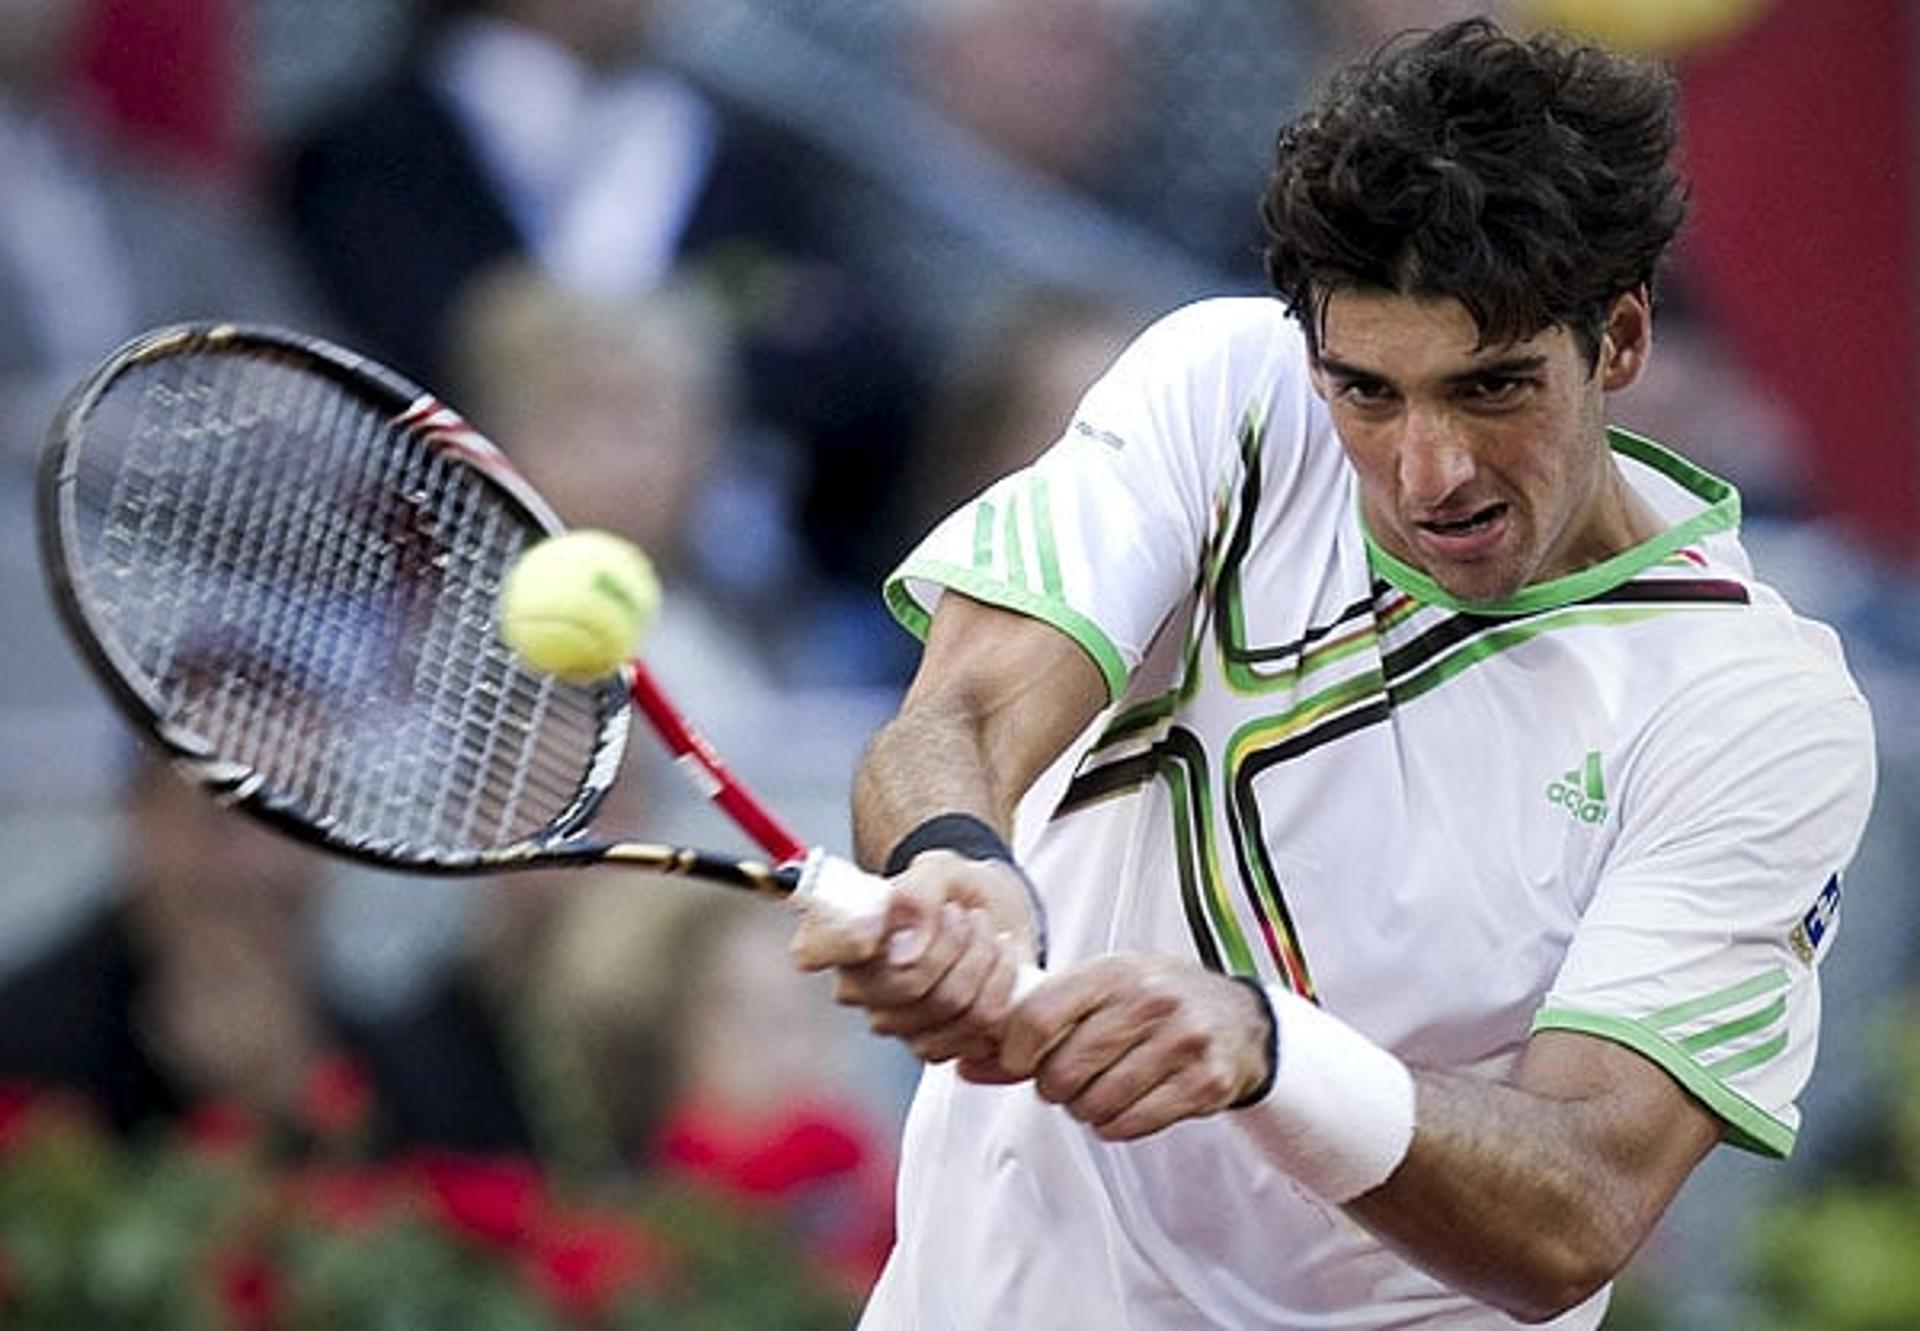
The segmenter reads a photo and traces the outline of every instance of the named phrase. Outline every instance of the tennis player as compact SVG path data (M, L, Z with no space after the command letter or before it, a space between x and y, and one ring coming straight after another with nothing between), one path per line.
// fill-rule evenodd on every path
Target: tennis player
M1276 299L1205 300L1149 328L1091 390L1059 443L935 528L888 587L892 608L926 645L902 711L874 738L855 787L860 854L898 878L882 926L803 925L794 954L930 1062L906 1125L896 1247L862 1323L870 1329L1597 1326L1612 1280L1716 1141L1779 1157L1792 1148L1820 1020L1818 973L1875 780L1870 719L1833 638L1756 579L1737 539L1737 492L1661 444L1606 426L1606 395L1632 385L1652 352L1651 284L1683 214L1670 79L1662 70L1547 35L1520 40L1476 20L1401 42L1333 79L1317 104L1284 131L1264 205ZM1047 978L1014 1001L1015 964L1042 959Z

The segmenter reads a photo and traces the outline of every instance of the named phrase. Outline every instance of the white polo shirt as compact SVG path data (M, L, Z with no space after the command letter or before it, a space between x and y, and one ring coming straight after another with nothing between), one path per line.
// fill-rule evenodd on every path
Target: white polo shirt
M999 482L936 528L888 584L890 606L919 633L943 587L1047 620L1077 641L1104 672L1116 703L1023 807L1017 846L1049 909L1052 967L1127 949L1177 955L1300 991L1415 1067L1503 1077L1535 1029L1579 1030L1627 1045L1658 1063L1721 1118L1730 1142L1775 1155L1790 1149L1818 1035L1818 963L1832 935L1840 882L1871 805L1874 768L1869 714L1828 629L1800 618L1753 575L1738 541L1735 491L1651 442L1615 432L1621 470L1669 525L1661 536L1592 568L1471 609L1370 543L1358 515L1354 478L1308 375L1300 334L1276 300L1227 298L1185 307L1146 332L1088 394L1065 436L1033 466ZM1504 1326L1506 1318L1442 1286L1272 1168L1226 1114L1110 1145L1024 1087L973 1087L937 1066L924 1076L905 1130L897 1247L862 1325L874 1329ZM1597 1326L1605 1292L1553 1325Z

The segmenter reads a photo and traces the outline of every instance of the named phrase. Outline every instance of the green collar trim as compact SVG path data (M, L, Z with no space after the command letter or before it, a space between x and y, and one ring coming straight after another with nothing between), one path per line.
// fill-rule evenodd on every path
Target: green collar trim
M1621 584L1709 534L1736 528L1740 519L1740 497L1735 487L1654 441L1619 427L1608 427L1609 445L1616 454L1651 467L1705 503L1704 510L1645 541L1586 569L1525 587L1506 599L1488 602L1467 602L1453 596L1428 575L1382 549L1367 532L1366 545L1372 570L1388 583L1423 602L1456 611L1480 615L1507 616L1536 613L1585 600Z

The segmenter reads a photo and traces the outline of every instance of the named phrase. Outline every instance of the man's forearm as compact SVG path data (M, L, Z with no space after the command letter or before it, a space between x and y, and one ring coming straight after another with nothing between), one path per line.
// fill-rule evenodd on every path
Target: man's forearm
M865 868L879 871L893 847L924 819L939 813L967 813L981 818L1005 834L1010 828L1011 808L995 798L976 732L958 712L922 706L902 711L876 734L863 756L853 785L852 824L856 857Z
M1383 1240L1442 1281L1522 1317L1543 1318L1577 1305L1614 1276L1637 1248L1688 1173L1716 1137L1715 1123L1650 1064L1642 1063L1621 1092L1588 1098L1552 1098L1521 1087L1432 1072L1416 1072L1416 1128L1412 1148L1388 1182L1348 1204L1351 1213ZM1637 1059L1632 1053L1600 1047L1586 1051L1591 1057ZM1663 1118L1665 1130L1652 1130L1648 1117ZM1679 1118L1691 1118L1688 1131L1673 1130Z

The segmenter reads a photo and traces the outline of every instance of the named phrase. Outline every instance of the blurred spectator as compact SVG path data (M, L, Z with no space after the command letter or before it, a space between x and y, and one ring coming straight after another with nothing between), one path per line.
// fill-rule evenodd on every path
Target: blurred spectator
M1506 26L1524 27L1523 5L1517 0L1334 0L1333 4L1322 0L1333 42L1328 54L1336 64L1353 55L1367 52L1400 33L1416 29L1433 29L1461 19L1486 14Z
M204 178L112 147L86 90L72 72L93 6L83 0L0 0L0 279L0 622L6 625L5 672L0 684L0 949L1 966L57 935L92 903L86 892L101 859L88 839L57 835L51 813L114 796L120 750L116 720L56 621L40 572L33 495L38 452L60 399L92 364L145 327L191 318L229 318L309 325L311 306L277 235L235 195L211 192ZM148 49L146 59L165 60L165 49Z
M876 142L864 144L874 168L871 178L839 197L842 223L887 289L912 294L902 307L917 335L940 363L982 332L1002 304L1030 285L1045 284L1157 309L1215 286L1217 277L1117 211L1109 191L1122 167L1130 131L1153 112L1143 94L1140 0L1071 0L1038 6L1013 0L922 0L900 26L894 57L906 95L889 108Z
M649 1157L654 1168L703 1182L751 1205L771 1208L791 1226L813 1256L866 1288L876 1277L892 1241L892 1152L861 1105L839 1079L847 1060L835 1057L836 1027L826 987L796 974L786 956L790 921L751 899L715 896L685 917L668 954L672 961L663 1017L671 1090Z
M0 4L0 162L8 187L0 197L0 425L10 470L38 444L56 398L79 372L136 331L166 320L196 317L300 319L311 309L272 233L229 197L208 192L194 179L111 149L71 71L89 8L80 0L7 0Z
M365 1146L374 1150L427 1142L464 1150L508 1150L523 1146L526 1134L501 1075L498 1053L471 1013L447 1005L431 1019L386 1028L352 1022L329 1002L309 949L311 916L326 882L328 865L319 854L219 805L156 759L142 755L128 782L117 881L94 918L0 982L0 1080L78 1091L96 1103L114 1128L131 1135L181 1118L237 1111L246 1121L297 1141L301 1134L329 1128L354 1084L368 1097Z
M250 179L259 138L251 75L253 0L85 0L91 18L78 55L78 73L105 131L143 156L165 161L171 171L191 173L231 189L245 188Z
M2 997L9 1018L0 1032L0 1066L10 1078L79 1089L96 1100L116 1127L129 1131L202 1102L238 1103L273 1119L289 1119L325 1040L300 948L306 912L322 885L325 865L316 854L222 809L156 761L142 758L127 790L119 886L108 909L48 955L8 977Z
M526 262L509 262L477 276L456 306L450 331L449 398L508 453L569 526L612 530L646 549L663 580L663 607L643 648L657 675L694 718L726 709L754 708L764 702L773 682L737 625L714 601L699 581L702 496L715 470L725 459L739 397L737 361L728 326L703 289L680 282L637 297L588 296Z
M288 181L292 217L310 264L356 340L396 367L427 382L441 381L447 316L467 280L496 261L524 254L570 282L625 297L643 290L668 270L714 172L720 136L711 107L691 89L643 64L650 6L638 0L581 0L580 4L479 0L425 2L397 69L347 105L328 112L291 150Z
M1032 171L1099 193L1132 129L1131 119L1147 111L1131 94L1145 70L1139 24L1144 5L1138 0L1058 0L1042 6L1015 0L931 0L908 57L917 67L913 81L935 108L983 142Z
M974 341L953 357L949 373L937 388L927 430L916 450L915 484L901 505L907 517L902 539L916 538L936 520L1002 476L1028 463L1063 433L1082 395L1113 361L1140 326L1133 312L1113 303L1073 291L1037 288L1010 297Z
M696 724L719 714L772 715L774 688L735 620L712 605L694 575L692 537L702 484L724 451L737 385L729 330L702 289L676 282L637 298L598 297L573 289L530 261L509 261L476 275L450 311L448 396L473 423L503 448L568 525L614 531L646 549L663 579L663 608L643 647L650 666ZM646 1113L631 1106L659 1093L653 1065L631 1076L588 1043L554 989L573 969L557 939L582 902L609 897L600 933L621 940L652 934L658 909L682 899L685 885L637 881L631 869L510 873L474 892L464 948L439 960L430 984L414 973L396 1002L374 1003L380 1025L391 1026L463 993L475 994L507 1037L507 1066L531 1117L535 1149L547 1162L591 1177L633 1160L629 1121ZM738 844L743 838L692 792L659 745L636 735L624 774L600 817L617 834L714 845ZM347 888L397 903L387 919L404 919L407 884L367 879ZM425 909L411 923L424 935L413 955L434 952L445 925ZM645 1011L624 1016L644 1038Z
M429 384L446 381L450 314L468 282L503 260L526 258L570 288L612 301L636 300L676 273L694 275L717 295L742 347L744 421L753 446L723 479L734 507L755 513L755 525L736 533L716 571L731 577L730 594L774 609L795 593L795 561L780 527L798 525L803 553L830 582L870 585L885 561L872 544L872 522L891 490L920 395L916 367L902 355L889 312L836 257L835 239L819 217L822 165L792 136L718 101L668 69L649 52L653 7L644 0L451 0L427 6L399 68L360 98L322 118L287 151L286 198L312 268L364 348Z
M547 995L559 1027L578 1039L579 1064L590 1069L597 1104L623 1160L693 1182L781 1219L818 1259L864 1288L874 1278L891 1240L892 1150L869 1103L851 1080L857 1025L832 1006L826 986L793 970L785 955L791 920L767 902L705 889L610 882L566 899L548 957Z

